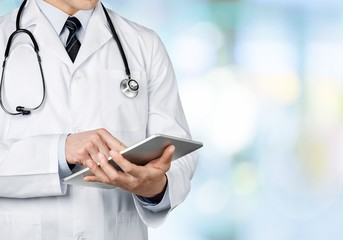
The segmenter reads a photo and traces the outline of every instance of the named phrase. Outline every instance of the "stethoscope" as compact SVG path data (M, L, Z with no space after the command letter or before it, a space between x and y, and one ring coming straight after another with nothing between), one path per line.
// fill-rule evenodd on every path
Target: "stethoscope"
M39 109L43 104L45 100L46 96L46 91L45 80L41 63L41 58L39 54L39 48L36 40L33 35L29 30L20 28L20 19L24 8L26 4L27 0L24 0L19 9L16 20L16 30L11 34L9 38L6 46L2 68L1 80L0 85L0 105L4 112L10 115L29 115L33 111ZM42 85L42 90L43 90L41 102L36 107L32 107L16 106L16 112L12 112L7 109L4 105L2 99L2 93L5 76L6 61L8 59L13 38L20 33L23 33L28 35L32 42L34 51L35 51L37 58L41 75ZM113 24L106 9L102 3L101 4L108 23L111 33L117 44L125 67L126 78L120 82L120 87L121 91L125 96L129 98L133 98L138 95L139 85L137 81L131 78L131 74L127 59L123 49L122 45L116 32Z

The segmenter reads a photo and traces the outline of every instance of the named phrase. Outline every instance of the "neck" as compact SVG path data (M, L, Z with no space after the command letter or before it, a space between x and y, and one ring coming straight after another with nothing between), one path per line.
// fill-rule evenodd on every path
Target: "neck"
M64 12L71 16L78 12L80 10L74 8L70 5L66 4L65 1L57 0L43 0L46 2L50 4Z

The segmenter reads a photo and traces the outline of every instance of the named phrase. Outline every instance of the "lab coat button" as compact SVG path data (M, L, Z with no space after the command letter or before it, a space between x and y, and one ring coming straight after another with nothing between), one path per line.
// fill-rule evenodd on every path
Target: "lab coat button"
M88 238L83 235L79 235L78 238L78 240L88 240L86 239Z
M79 81L83 79L83 76L77 75L75 76L73 76L71 80L71 83L75 83L75 84L79 82Z

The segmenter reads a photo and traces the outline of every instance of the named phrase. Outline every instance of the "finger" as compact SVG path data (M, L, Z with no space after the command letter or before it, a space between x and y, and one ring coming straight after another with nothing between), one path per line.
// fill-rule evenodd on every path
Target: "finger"
M104 154L107 157L111 156L110 155L109 153L110 149L106 143L103 138L100 138L100 140L98 144L98 152L95 157L97 160L98 158L98 154L99 152Z
M100 151L107 153L109 152L109 150L102 140L101 137L93 134L94 135L87 136L84 143L80 143L82 144L79 150L78 149L79 156L79 160L82 165L85 165L85 163L89 158L96 162L97 153Z
M111 150L110 153L111 156L113 161L126 173L132 176L136 177L140 177L142 174L142 168L130 162L122 156L122 155L115 151Z
M147 166L154 166L154 167L162 169L165 173L166 172L169 170L171 162L172 161L175 149L176 148L172 145L169 145L164 151L161 157L152 161L147 164Z
M110 179L111 180L111 184L115 185L124 189L128 189L128 186L132 186L132 182L134 182L136 178L133 176L125 172L116 170L111 164L110 161L114 161L112 160L108 160L103 154L99 153L100 166L101 168ZM117 152L118 156L122 156L118 153ZM113 156L112 158L116 156L113 154ZM117 165L120 167L122 166Z
M92 161L95 161L93 162L98 163L97 159L97 155L99 152L99 148L92 142L86 144L89 146L87 146L87 150L90 157ZM88 160L87 160L83 163L86 165Z
M123 143L109 133L107 130L103 129L99 129L98 132L104 140L106 144L109 148L109 149L113 149L119 151L124 150L122 149L128 148Z
M109 149L102 136L98 133L93 133L89 138L89 142L88 142L86 147L90 147L88 148L91 149L90 155L95 162L99 162L97 160L97 156L98 152L102 152L103 153L107 156L109 156Z
M96 156L98 152L103 152L107 156L109 156L109 147L107 144L103 133L109 133L105 130L95 130L91 131L83 132L68 135L66 142L66 157L68 161L73 164L76 163L83 163L89 158L93 159L96 163Z
M98 178L101 182L108 184L112 183L111 182L109 178L99 166L92 160L87 160L86 163L86 165L94 175L95 176L87 176L83 179L86 181L88 181L90 179L94 179L94 177Z
M85 176L84 179L84 181L89 182L102 182L99 178L93 175L88 175L90 176Z
M103 154L99 152L98 155L98 161L102 170L110 177L113 176L112 170L113 172L113 170L117 171L115 173L116 175L119 170L120 172L120 168L118 167L113 165L113 162L109 162L112 161L111 157L107 157Z

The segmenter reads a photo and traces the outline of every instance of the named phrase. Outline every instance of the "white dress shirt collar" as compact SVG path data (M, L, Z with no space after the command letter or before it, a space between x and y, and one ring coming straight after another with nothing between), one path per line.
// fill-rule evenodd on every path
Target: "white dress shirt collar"
M36 0L36 2L42 12L48 20L55 30L58 35L62 33L64 25L66 21L69 16L68 14L55 7L48 3L43 0ZM86 29L94 9L90 10L79 10L74 16L78 18L82 25L81 32L85 32Z

